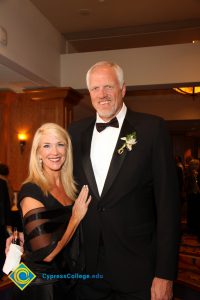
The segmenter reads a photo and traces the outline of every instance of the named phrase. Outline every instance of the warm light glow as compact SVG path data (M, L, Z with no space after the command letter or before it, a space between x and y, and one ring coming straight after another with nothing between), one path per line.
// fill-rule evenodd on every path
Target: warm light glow
M27 134L25 133L18 133L18 140L21 141L26 141L27 139Z
M173 89L179 93L187 95L194 95L192 96L199 94L200 92L200 86L197 86L193 87L185 87L175 88Z
M25 149L27 138L27 134L23 132L19 132L21 133L18 133L18 137L20 149L21 154L23 154L23 153Z

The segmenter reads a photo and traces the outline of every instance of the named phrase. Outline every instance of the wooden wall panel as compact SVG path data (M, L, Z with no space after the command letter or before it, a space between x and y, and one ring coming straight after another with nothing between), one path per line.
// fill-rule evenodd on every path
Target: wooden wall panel
M6 162L7 160L8 147L9 141L9 137L8 133L10 124L9 119L9 115L10 107L15 100L16 93L9 91L7 92L1 92L0 95L0 139L1 143L0 150L0 161L2 162Z
M15 191L19 190L21 184L27 176L30 151L33 137L36 131L43 123L50 122L56 123L66 128L71 121L73 104L77 104L77 102L82 97L75 91L68 88L55 88L42 91L30 91L18 94L12 93L12 97L8 94L3 96L0 92L0 137L3 142L2 147L0 147L0 160L8 165L10 170L10 174L9 178ZM17 135L21 132L27 133L27 141L23 153L21 153ZM37 101L35 98L35 94L37 94Z

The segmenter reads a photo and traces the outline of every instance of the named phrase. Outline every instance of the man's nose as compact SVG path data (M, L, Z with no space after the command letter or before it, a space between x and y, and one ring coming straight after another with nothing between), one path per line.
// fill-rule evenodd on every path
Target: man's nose
M99 89L99 96L98 94L99 98L104 98L107 94L106 95L106 90L104 88L100 88L102 89Z

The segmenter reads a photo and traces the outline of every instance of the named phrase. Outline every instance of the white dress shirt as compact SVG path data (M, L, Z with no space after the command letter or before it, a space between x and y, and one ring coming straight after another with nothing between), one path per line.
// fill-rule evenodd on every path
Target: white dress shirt
M98 132L95 125L92 138L90 156L95 177L99 193L101 195L104 185L106 178L110 165L113 154L119 135L127 110L127 107L123 104L122 108L116 116L118 120L119 124L119 128L111 127L106 127L102 132ZM100 122L105 123L97 114L96 122Z

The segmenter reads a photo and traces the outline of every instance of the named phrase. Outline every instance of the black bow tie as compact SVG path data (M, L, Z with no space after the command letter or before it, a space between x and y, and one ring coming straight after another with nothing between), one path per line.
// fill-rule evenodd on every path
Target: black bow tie
M119 125L118 121L116 117L114 117L114 118L109 121L110 122L104 123L96 123L96 128L98 132L100 132L104 130L105 128L110 126L113 127L118 128L119 126Z

